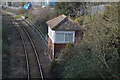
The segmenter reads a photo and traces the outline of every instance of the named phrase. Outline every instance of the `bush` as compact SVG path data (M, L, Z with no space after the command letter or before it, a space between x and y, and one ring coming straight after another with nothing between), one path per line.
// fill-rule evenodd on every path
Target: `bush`
M54 68L57 64L58 59L53 59L51 62L50 66L52 67L50 68Z
M19 14L23 14L27 11L23 8L22 8L21 9L20 8L18 12Z
M17 18L21 18L22 14L20 14L15 17Z
M83 25L84 20L82 16L77 18L73 21L76 22L78 24Z
M119 59L118 44L118 38L120 34L119 35L118 29L120 25L118 23L116 17L112 17L112 16L107 19L112 22L105 21L101 14L100 16L97 14L92 16L95 18L91 19L93 21L89 21L89 23L88 27L90 27L88 31L87 29L84 33L85 34L83 38L83 39L79 45L74 45L74 47L68 47L64 49L61 53L62 54L60 60L62 64L62 61L64 61L62 68L62 70L59 74L59 75L62 74L62 78L115 78L119 79L120 77L119 73L119 69L118 68L120 67L119 63ZM114 10L114 12L108 10L107 14L105 13L103 14L108 15L106 14L111 15L111 13L109 12L116 13L117 13L117 11L115 12ZM116 22L114 22L110 20L114 20ZM113 8L109 9L111 10Z
M74 47L74 44L73 43L69 43L69 45L68 43L66 47L69 48Z

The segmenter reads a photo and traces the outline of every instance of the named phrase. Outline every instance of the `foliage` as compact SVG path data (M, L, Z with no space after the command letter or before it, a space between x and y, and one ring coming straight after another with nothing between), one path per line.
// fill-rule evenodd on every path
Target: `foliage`
M73 43L69 43L69 45L68 43L66 47L69 48L73 47L75 45Z
M18 15L17 14L16 18L21 18L22 14Z
M64 14L68 16L75 17L77 13L80 9L81 8L87 8L85 7L86 3L87 2L57 2L54 7L55 7L55 11L56 10L58 15Z
M84 20L82 16L81 16L77 18L73 21L76 22L78 24L83 25Z
M17 10L9 8L5 8L2 10L9 12L10 12L17 15L19 14L19 10Z
M86 51L84 54L80 54L75 56L68 62L66 68L65 66L65 70L62 75L63 75L64 78L90 78L99 77L99 73L98 75L96 69L97 69L101 70L100 63L98 64L97 62L99 61L97 57L94 56L92 51L88 52L90 51ZM72 64L73 63L75 64Z
M43 34L47 35L48 27L46 23L46 21L47 21L55 17L56 17L56 12L54 11L55 10L48 7L45 8L43 9L44 8L39 8L35 11L37 11L36 14L34 14L30 11L29 13L30 17L29 15L29 20L31 20L37 27L38 25L38 27L42 32ZM36 18L36 16L37 16L37 17Z
M118 10L118 7L116 7L116 4L112 4L112 5L109 10L108 7L105 12L101 15L102 14L96 14L92 16L94 18L88 19L87 17L88 23L89 21L88 25L85 25L86 31L84 31L84 36L82 41L79 45L77 44L73 46L75 47L65 48L62 52L61 50L61 55L59 59L59 63L64 66L61 66L62 70L59 71L59 74L61 74L62 78L120 78L119 71L118 67L119 68L120 67L119 62L120 58L118 50L118 42L119 36L118 29L120 26L118 23L118 18L117 14ZM114 9L114 13L113 11L110 11ZM103 18L104 16L108 16L104 18ZM106 20L107 18L107 22Z
M23 8L22 8L18 10L18 13L21 14L25 14L26 12L27 11Z
M45 22L55 17L56 16L56 12L54 11L55 10L48 7L44 8L45 9L41 8L38 8L36 14L32 14L31 19L35 19L33 20L35 21ZM36 18L36 16L37 16L37 17Z
M57 64L58 59L57 61L57 59L53 59L51 62L51 66L50 64L51 68L54 68Z

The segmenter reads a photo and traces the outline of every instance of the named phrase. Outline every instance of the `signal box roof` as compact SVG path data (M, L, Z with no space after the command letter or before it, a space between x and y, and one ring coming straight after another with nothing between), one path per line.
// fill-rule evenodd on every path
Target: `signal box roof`
M80 26L74 22L74 21L70 19L66 16L65 15L61 15L59 16L54 18L46 22L48 26L51 26L49 27L53 30L60 31L69 31L82 30L82 28L80 28Z

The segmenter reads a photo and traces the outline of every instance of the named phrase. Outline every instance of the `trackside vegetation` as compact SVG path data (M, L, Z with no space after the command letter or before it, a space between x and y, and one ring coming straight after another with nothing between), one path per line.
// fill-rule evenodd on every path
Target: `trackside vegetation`
M104 78L109 78L116 79L114 80L120 79L120 68L119 70L120 64L120 37L120 32L119 30L120 26L119 21L120 7L120 3L116 2L112 3L96 2L91 3L83 2L56 2L56 4L52 7L54 8L47 7L43 8L41 7L31 8L30 10L26 11L22 8L18 10L5 9L5 10L16 14L19 15L15 17L19 18L21 16L28 16L27 20L28 20L37 26L42 32L45 36L47 35L48 27L46 23L46 21L47 21L59 15L65 14L67 16L71 19L74 20L75 23L79 24L82 29L83 27L83 34L84 32L83 39L79 42L81 43L73 44L69 44L59 53L61 54L58 59L54 59L51 63L51 69L50 73L54 75L55 78L61 78L61 80L68 79L74 80L80 78L101 78L106 79ZM5 27L4 26L8 25L3 23L3 46L2 48L3 52L4 63L8 63L7 64L3 64L3 78L4 76L6 77L8 73L7 73L9 69L7 67L9 64L9 60L8 56L10 56L9 53L9 46L8 48L9 42L9 30ZM101 4L106 5L108 6L105 6L105 10L101 13L95 12L97 13L92 14L92 12L90 8L92 6L97 6ZM80 10L84 10L81 13Z
M58 60L58 64L54 69L54 71L55 75L57 71L58 74L57 77L62 78L112 78L119 79L120 77L120 69L119 71L120 63L119 64L120 60L119 41L119 34L118 30L120 27L120 25L118 21L118 13L119 9L118 7L118 3L113 3L109 6L106 6L106 10L101 14L87 15L83 17L82 15L82 17L86 23L84 24L83 22L82 26L84 29L84 33L83 40L78 44L74 44L74 46L68 47L61 51L61 55ZM80 17L75 20L75 21L80 24L81 24L81 22Z

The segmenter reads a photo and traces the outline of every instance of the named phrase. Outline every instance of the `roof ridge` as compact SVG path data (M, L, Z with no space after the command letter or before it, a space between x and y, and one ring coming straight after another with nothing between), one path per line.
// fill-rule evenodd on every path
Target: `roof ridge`
M49 24L47 25L50 26L51 29L54 30L61 30L59 29L63 30L61 29L70 30L81 30L80 25L75 22L74 21L74 20L67 16L63 14L61 15L60 15L56 17L55 18L50 20L45 23Z
M51 29L55 29L59 27L57 25L59 25L67 18L69 18L63 14L61 15L60 15L57 17L62 16L65 18L58 23L58 24Z
M56 17L54 17L54 18L47 21L47 22L57 18L61 16L66 17L68 17L63 14L61 15L60 15Z
M59 16L67 17L67 16L63 14Z

